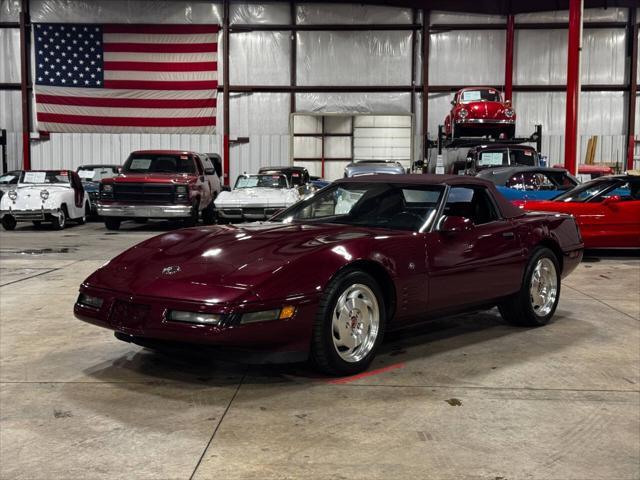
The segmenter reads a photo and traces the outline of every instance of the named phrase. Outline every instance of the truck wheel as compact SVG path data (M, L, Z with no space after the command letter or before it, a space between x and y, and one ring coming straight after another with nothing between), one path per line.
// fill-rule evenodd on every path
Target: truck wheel
M526 269L520 292L503 301L498 307L503 319L512 324L522 326L541 326L546 325L554 314L558 304L560 293L561 281L559 263L554 253L548 248L540 247L535 250Z
M199 216L198 205L199 205L199 201L195 201L197 202L194 202L191 209L190 216L185 219L183 224L187 227L192 227L197 225Z
M67 219L68 217L66 209L66 205L65 207L64 205L60 208L58 216L53 218L52 223L53 228L56 230L61 230L65 228Z
M5 230L9 231L13 231L16 227L17 223L16 219L12 216L11 215L7 215L3 217L2 221L2 225Z
M120 230L121 220L120 218L112 217L107 217L103 220L105 221L105 225L108 230Z
M215 207L214 200L215 202L215 196L208 206L203 210L202 215L203 222L208 225L212 225L212 224L216 223L217 211Z
M350 270L340 274L333 279L323 293L314 322L311 346L311 361L317 368L331 375L353 375L366 369L371 363L382 340L386 323L386 311L384 299L378 284L371 276L364 272L356 270Z

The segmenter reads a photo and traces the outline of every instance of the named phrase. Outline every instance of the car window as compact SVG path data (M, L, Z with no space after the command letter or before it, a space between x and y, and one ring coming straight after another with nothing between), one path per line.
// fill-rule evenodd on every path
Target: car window
M278 215L272 220L285 222L298 221L327 221L352 225L414 231L424 231L432 221L443 190L442 187L436 186L395 185L380 183L367 184L359 183L342 183L329 186L311 198L297 204Z
M508 180L505 186L515 189L520 190L538 191L539 190L556 190L558 187L557 182L545 174L540 172L523 172L514 175Z
M68 171L27 171L22 173L20 183L25 184L70 184L70 176Z
M21 172L17 171L12 171L14 172L9 172L1 176L0 177L0 184L16 184L18 181Z
M475 225L479 225L497 220L499 217L492 201L488 193L485 188L479 187L474 188L473 187L451 187L445 204L443 214L447 216L458 216L471 219Z
M237 178L234 189L251 188L261 187L262 188L287 188L288 186L286 178L284 175L242 175Z
M475 90L469 90L463 91L460 97L460 101L463 103L469 102L484 101L492 101L497 102L501 101L499 92L494 89L477 89Z
M603 197L602 195L610 190L614 189L621 182L613 181L609 179L596 179L580 185L554 198L554 201L569 202L573 202L602 201Z
M509 149L510 164L514 165L538 166L536 161L537 155L534 151L529 150Z
M482 167L487 167L508 165L508 159L506 151L482 151L478 157L477 166Z
M110 178L117 175L113 167L85 167L78 169L77 173L82 181L93 181L97 182L105 178Z
M196 169L194 159L188 155L154 154L135 154L130 156L123 167L123 172L130 173L187 173L196 174Z
M620 197L620 201L625 201L640 200L640 182L626 182L616 186L616 187L600 194L598 196L594 201L602 201L609 197L616 196Z

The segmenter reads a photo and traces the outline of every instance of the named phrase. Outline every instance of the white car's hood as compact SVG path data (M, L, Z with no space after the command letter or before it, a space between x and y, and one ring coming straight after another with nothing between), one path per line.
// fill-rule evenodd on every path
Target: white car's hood
M13 210L38 210L42 208L48 209L53 208L58 208L62 202L60 197L67 196L73 197L73 190L70 186L60 185L25 185L23 184L14 189L17 193L17 197L14 201L10 199L8 194L3 195L1 202L1 206L2 210L7 210L10 208ZM43 201L39 193L44 190L49 191L49 196L47 200Z
M238 207L248 207L265 206L282 207L289 206L301 199L297 189L281 189L273 188L257 187L255 188L243 188L234 190L230 192L221 192L215 202L216 208L222 208L231 206Z

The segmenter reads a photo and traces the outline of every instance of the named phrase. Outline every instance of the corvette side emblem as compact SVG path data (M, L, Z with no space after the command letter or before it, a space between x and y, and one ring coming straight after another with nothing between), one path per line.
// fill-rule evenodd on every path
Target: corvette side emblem
M165 275L169 275L167 276L173 275L181 271L181 270L180 266L167 266L162 270L162 274Z

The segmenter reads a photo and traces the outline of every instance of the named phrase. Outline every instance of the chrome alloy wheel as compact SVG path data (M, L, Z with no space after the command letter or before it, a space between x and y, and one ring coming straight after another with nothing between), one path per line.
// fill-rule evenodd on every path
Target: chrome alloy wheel
M558 290L558 282L556 269L554 263L548 258L542 256L537 262L532 275L530 286L530 295L531 305L535 314L540 317L544 317L550 313L556 301Z
M334 346L338 354L344 361L352 363L361 361L373 349L378 335L380 324L380 315L378 302L374 293L370 288L362 284L352 284L339 297L333 312L332 327L332 337Z

